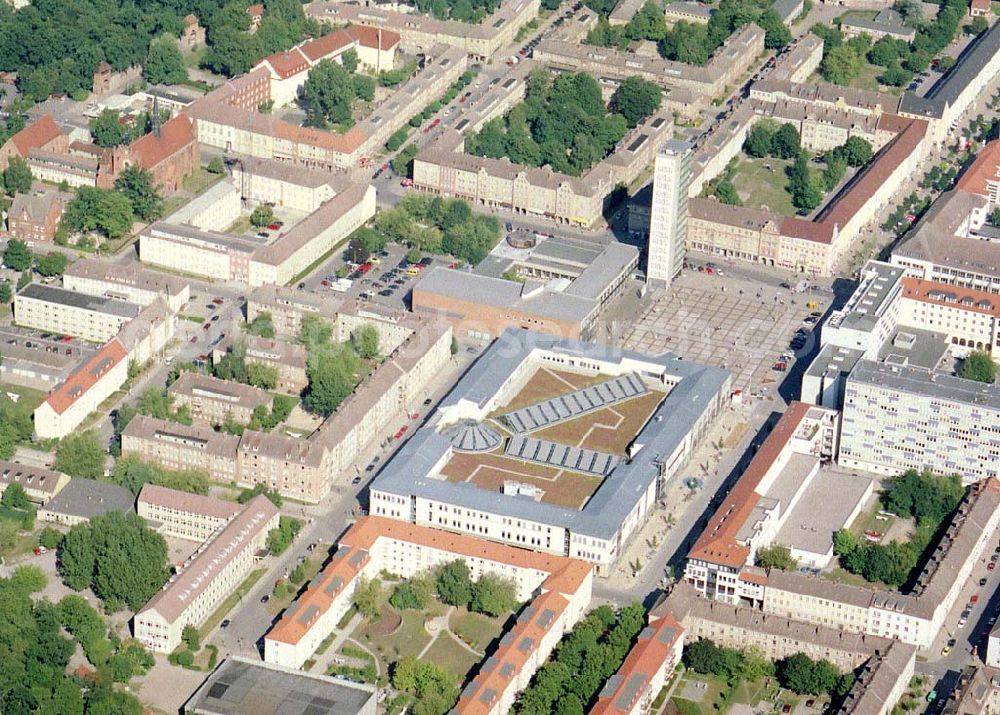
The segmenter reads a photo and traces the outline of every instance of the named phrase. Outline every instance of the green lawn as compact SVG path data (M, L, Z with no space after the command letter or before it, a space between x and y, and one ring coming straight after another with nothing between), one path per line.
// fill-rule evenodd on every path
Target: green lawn
M426 613L408 610L401 613L402 620L398 628L392 633L385 635L378 634L377 629L370 629L367 621L361 624L352 635L353 639L361 643L378 655L382 662L382 672L387 672L389 665L405 657L418 655L431 639L424 626Z
M791 197L786 188L787 182L785 171L790 162L771 158L755 159L741 156L735 170L732 180L744 205L748 207L758 209L764 207L786 216L793 216L797 213L791 202Z
M213 184L222 179L222 175L209 173L204 167L200 167L194 172L183 180L183 186L184 190L195 194L200 194Z
M32 411L45 400L47 393L42 391L8 383L2 383L0 385L5 393L18 395L17 404L25 406Z
M469 672L481 659L472 653L447 632L441 632L423 658L440 666L456 677L459 682L463 682Z
M505 618L494 619L478 614L469 612L464 609L457 609L451 614L449 626L452 632L473 648L482 652L501 634Z

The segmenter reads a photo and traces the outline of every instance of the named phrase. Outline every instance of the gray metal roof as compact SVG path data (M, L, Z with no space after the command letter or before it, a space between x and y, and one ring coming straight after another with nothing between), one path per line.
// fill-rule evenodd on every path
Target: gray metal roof
M639 498L658 477L660 457L671 455L687 437L694 424L729 385L730 373L726 370L685 361L670 353L654 357L599 344L567 340L522 330L506 330L470 368L441 403L440 408L452 407L464 400L483 406L496 394L519 365L536 350L618 362L631 358L664 366L667 373L680 378L633 441L644 446L632 459L613 470L581 511L517 496L502 496L466 482L457 483L431 477L450 445L448 438L436 432L433 420L418 430L385 467L373 483L371 490L403 496L415 496L476 510L555 525L576 533L604 539L612 539Z
M236 657L231 657L224 660L184 704L183 712L189 715L196 713L204 715L321 715L356 715L362 712L374 712L375 687L339 679L307 673L271 664L256 662Z

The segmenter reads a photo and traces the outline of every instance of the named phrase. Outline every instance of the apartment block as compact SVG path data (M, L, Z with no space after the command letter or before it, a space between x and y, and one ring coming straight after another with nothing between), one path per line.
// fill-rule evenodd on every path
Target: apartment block
M31 243L41 243L53 241L57 227L67 204L71 197L58 191L48 190L35 192L34 188L28 193L17 193L7 213L7 230L12 237Z
M124 301L147 307L160 297L172 312L177 312L190 301L190 291L188 282L181 278L146 269L133 261L123 263L83 257L69 265L62 277L62 285L66 289L93 296Z
M134 637L152 651L169 654L180 645L183 629L189 625L199 627L243 581L256 563L257 553L264 548L268 531L278 526L279 511L264 495L254 498L235 516L213 534L185 562L171 578L163 589L138 611L133 620Z
M136 508L138 515L150 522L163 534L170 537L194 541L199 543L203 542L242 511L244 506L217 498L184 492L148 483L143 486L137 499Z
M240 437L216 431L208 427L188 426L139 415L131 420L121 435L123 456L134 454L172 470L198 470L206 472L218 481L235 482L238 476L236 450Z
M176 407L187 406L193 421L197 424L209 426L218 425L230 420L243 424L249 423L256 408L262 407L270 412L274 397L266 390L185 370L167 390Z
M392 520L371 516L361 518L340 540L336 553L326 566L265 636L264 662L296 668L309 659L347 611L358 582L384 571L408 578L459 558L468 565L473 580L486 573L515 581L518 599L533 601L520 615L511 633L464 691L456 707L459 713L506 713L518 691L524 688L565 631L569 630L582 616L590 600L593 575L591 566L578 560L540 554L473 538Z
M441 20L415 12L395 12L377 5L358 5L326 0L318 0L306 5L306 14L321 22L336 25L357 25L399 34L401 49L408 53L417 54L425 52L442 43L467 53L473 60L487 62L501 49L515 42L517 31L539 15L540 0L503 0L495 11L478 23L468 23L455 20Z
M114 338L88 359L83 362L61 383L49 393L46 399L34 411L35 434L41 439L61 438L71 433L126 381L128 370L128 352L120 340Z
M104 343L115 337L125 324L139 315L140 306L125 301L91 296L63 288L36 283L29 283L16 294L14 304L14 316L16 324L46 332L77 337L94 342Z
M306 370L308 355L306 349L302 345L252 336L247 336L245 358L247 365L259 365L277 370L278 376L277 389L290 394L299 395L308 385Z
M654 701L679 664L683 653L684 629L669 612L659 616L650 618L649 624L640 634L619 670L608 679L600 693L590 715L645 715L650 712Z

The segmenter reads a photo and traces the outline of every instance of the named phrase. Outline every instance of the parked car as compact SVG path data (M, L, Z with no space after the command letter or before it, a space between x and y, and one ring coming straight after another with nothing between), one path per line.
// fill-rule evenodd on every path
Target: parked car
M268 594L264 594L260 599L260 603L265 604L269 601L270 596Z
M361 476L357 476L352 479L351 484L354 485L358 485L362 480Z
M228 626L232 623L230 619L224 619L220 624L220 628L224 629L229 627Z

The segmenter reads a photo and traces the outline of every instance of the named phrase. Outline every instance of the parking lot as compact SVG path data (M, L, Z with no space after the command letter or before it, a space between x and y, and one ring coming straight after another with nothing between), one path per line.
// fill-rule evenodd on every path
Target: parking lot
M333 296L374 302L396 308L408 308L410 304L409 294L422 272L433 266L452 266L450 258L437 256L424 256L422 265L410 267L405 257L408 248L390 243L385 250L370 260L368 266L353 267L348 260L348 248L337 254L297 285L297 289L319 294L328 293ZM344 291L338 288L338 271L349 270L347 280L351 283Z
M688 360L726 368L733 373L733 388L746 390L782 381L784 375L773 368L788 347L798 329L807 335L797 352L800 356L809 350L814 340L808 327L803 327L803 321L813 309L806 304L816 299L819 311L825 310L824 301L795 292L789 288L771 288L726 274L698 272L694 264L677 279L670 292L657 297L625 336L624 346L628 349L655 354L669 350Z

